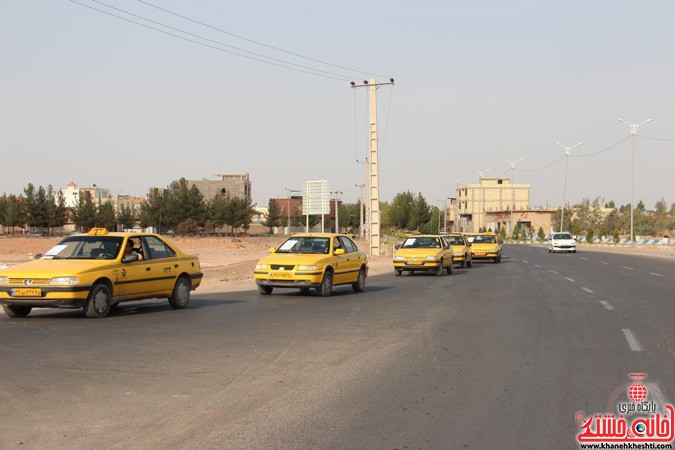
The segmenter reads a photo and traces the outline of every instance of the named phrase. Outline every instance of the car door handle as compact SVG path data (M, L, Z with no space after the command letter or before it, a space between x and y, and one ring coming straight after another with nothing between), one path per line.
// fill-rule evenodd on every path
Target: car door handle
M146 267L146 271L150 271L151 269L151 267Z
M174 264L174 268L178 268L180 266L178 264Z

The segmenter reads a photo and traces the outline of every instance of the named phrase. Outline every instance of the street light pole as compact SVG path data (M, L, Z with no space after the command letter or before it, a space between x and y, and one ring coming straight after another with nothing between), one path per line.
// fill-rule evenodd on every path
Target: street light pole
M461 180L465 177L461 177L459 178L455 178L456 182L456 188L457 204L455 210L455 224L456 232L461 232L461 214L459 218L457 216L459 209L459 198L460 196L459 187Z
M513 179L514 179L514 173L515 165L519 162L525 158L521 158L515 161L511 161L505 158L503 159L510 164L511 172L511 181L510 179L511 187L511 200L510 223L510 228L509 233L511 237L513 235L514 223L513 219L515 198L515 191Z
M341 191L331 191L330 193L335 195L335 233L338 234L339 232L339 194L343 194L343 192Z
M567 174L570 151L577 146L581 145L581 143L578 143L570 147L569 146L565 146L557 142L554 143L558 145L564 149L566 159L565 168L564 182L563 197L563 202L561 210L561 217L560 232L564 231L563 230L564 218L564 212L566 200L566 194Z
M651 119L646 120L638 124L631 124L620 118L616 119L626 124L631 128L632 140L632 182L631 205L631 211L630 234L631 244L637 245L637 242L634 241L634 220L635 198L635 158L636 138L636 134L639 126L640 126L653 120Z

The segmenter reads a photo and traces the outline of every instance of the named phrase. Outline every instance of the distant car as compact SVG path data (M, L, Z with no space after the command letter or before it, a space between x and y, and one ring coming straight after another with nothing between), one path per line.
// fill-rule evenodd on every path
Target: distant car
M472 267L472 257L471 246L464 235L459 234L452 234L443 236L453 249L453 262L460 265L461 268Z
M260 295L270 295L274 288L296 288L305 293L314 287L320 296L330 296L334 286L350 284L355 292L364 292L368 268L366 253L358 249L356 245L347 235L325 233L327 234L303 234L293 235L277 248L269 249L271 254L260 260L255 267L254 278Z
M92 318L105 317L113 307L121 302L151 298L168 298L170 305L175 309L185 308L190 300L190 292L200 286L202 274L198 257L185 254L157 234L109 233L106 229L96 228L87 233L68 236L35 260L0 270L0 304L9 317L26 317L33 308L83 308L86 316ZM123 250L129 243L134 245L134 254L125 255Z
M502 254L502 241L498 239L494 233L486 232L488 233L480 233L468 234L466 235L467 241L471 244L472 258L474 260L492 260L496 263L500 263Z
M412 274L417 271L430 271L439 276L447 272L447 274L452 274L453 260L453 249L445 239L439 235L411 235L405 239L401 246L395 251L393 260L395 273L399 277L404 270Z
M577 242L570 233L563 232L552 233L549 242L548 251L549 253L564 252L569 252L576 253L577 246Z

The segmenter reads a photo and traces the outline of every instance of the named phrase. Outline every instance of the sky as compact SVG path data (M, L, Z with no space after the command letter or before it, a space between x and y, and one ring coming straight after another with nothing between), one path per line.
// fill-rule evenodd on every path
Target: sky
M368 153L368 90L351 88L349 81L396 79L394 85L378 88L378 117L381 200L390 200L401 191L420 192L436 207L455 194L456 181L477 183L479 169L487 176L510 176L510 167L504 159L518 160L513 182L531 184L531 206L557 207L562 203L565 160L557 142L574 148L569 159L566 194L568 203L599 197L623 204L631 201L632 147L630 128L616 118L633 123L654 119L639 128L635 143L635 197L651 208L658 199L675 202L675 27L675 1L455 1L319 2L312 0L226 2L203 0L0 0L0 144L1 158L0 194L19 194L28 183L59 188L72 181L81 186L100 185L115 194L145 195L151 186L162 187L177 179L216 179L215 173L250 173L254 203L266 205L270 197L286 197L286 189L300 189L304 179L328 179L344 201L356 201L364 175L363 161ZM181 39L107 15L94 8L178 35ZM248 58L227 52L246 50Z

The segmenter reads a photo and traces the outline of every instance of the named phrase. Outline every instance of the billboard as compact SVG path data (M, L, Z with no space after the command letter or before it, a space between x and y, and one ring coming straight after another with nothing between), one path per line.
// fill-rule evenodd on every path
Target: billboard
M307 180L303 182L303 188L302 190L303 198L302 215L313 215L330 214L330 180Z

